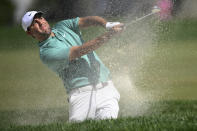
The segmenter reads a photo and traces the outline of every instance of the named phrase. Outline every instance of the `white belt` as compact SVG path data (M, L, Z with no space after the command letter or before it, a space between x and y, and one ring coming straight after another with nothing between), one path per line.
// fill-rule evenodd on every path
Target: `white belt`
M101 89L110 84L112 81L106 81L108 82L103 82L99 83L96 85L90 85L86 86L73 89L70 91L69 90L69 95L72 95L74 93L78 93L88 91L96 90Z

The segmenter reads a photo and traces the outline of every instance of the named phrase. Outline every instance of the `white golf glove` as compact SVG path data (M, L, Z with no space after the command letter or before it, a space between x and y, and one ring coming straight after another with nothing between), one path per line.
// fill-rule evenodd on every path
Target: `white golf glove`
M113 28L115 26L120 24L120 22L107 22L106 25L106 29L109 30Z

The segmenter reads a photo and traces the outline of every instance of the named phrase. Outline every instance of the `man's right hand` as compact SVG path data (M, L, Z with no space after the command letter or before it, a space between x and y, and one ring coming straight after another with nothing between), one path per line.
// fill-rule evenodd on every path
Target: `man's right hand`
M123 23L119 23L121 24L116 25L109 30L112 31L115 33L121 33L124 29L125 25Z

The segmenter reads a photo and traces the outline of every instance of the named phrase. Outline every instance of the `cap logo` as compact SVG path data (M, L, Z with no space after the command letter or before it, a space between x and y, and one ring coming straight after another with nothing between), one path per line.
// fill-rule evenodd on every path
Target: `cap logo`
M29 15L30 17L32 13L30 13Z

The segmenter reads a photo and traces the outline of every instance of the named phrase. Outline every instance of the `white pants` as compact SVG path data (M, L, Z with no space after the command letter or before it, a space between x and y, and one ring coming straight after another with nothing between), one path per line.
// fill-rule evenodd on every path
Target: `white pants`
M87 86L76 89L73 89L69 94L69 121L82 121L88 119L113 119L117 118L119 110L119 107L118 102L120 98L120 94L119 93L114 86L111 80L106 83L108 84L104 86L100 83L95 86Z

